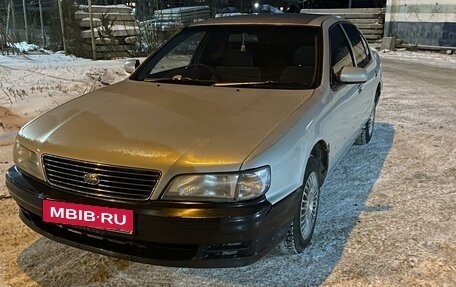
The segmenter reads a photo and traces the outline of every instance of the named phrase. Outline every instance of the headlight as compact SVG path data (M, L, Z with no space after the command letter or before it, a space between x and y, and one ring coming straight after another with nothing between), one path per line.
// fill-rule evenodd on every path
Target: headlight
M17 142L15 143L13 154L14 152L14 161L17 167L29 174L40 179L44 178L43 176L39 158L36 153L26 148Z
M171 183L163 195L162 199L169 200L199 200L222 201L248 200L257 197L266 192L270 184L270 167L263 167L258 169L237 173L222 173L194 175L182 175L175 178Z

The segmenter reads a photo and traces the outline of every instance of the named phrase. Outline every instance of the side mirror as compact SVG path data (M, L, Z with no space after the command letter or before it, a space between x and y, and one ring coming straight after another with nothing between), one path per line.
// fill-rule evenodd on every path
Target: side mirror
M350 84L360 83L364 83L368 80L368 76L367 72L364 68L356 67L344 67L341 72L339 78L340 82Z
M125 71L130 74L134 72L136 68L140 65L140 61L137 59L129 59L125 62L124 67Z

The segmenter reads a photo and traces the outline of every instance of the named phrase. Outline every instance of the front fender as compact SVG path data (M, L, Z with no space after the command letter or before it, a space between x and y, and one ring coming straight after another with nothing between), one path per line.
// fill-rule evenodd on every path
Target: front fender
M286 118L268 137L263 140L247 158L242 165L242 170L267 165L271 166L271 184L270 188L266 194L266 198L273 204L284 198L292 191L303 185L303 177L308 159L314 145L324 137L320 124L322 118L329 108L330 94L325 92L323 88L318 88L308 100L301 105Z

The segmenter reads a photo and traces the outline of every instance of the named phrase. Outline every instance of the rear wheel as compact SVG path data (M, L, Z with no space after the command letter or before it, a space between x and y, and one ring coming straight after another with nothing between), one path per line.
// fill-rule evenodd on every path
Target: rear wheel
M295 216L285 239L279 246L282 251L288 254L299 254L310 244L316 221L318 209L320 192L320 182L322 177L319 173L321 170L320 163L315 157L311 156L308 161L304 178L304 184L300 193L300 200L297 205Z
M375 122L376 106L376 102L373 107L369 118L355 142L356 145L363 145L369 143L372 137Z

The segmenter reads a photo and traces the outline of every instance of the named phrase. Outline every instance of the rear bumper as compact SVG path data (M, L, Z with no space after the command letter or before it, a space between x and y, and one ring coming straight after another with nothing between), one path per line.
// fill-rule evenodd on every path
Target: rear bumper
M231 267L247 265L257 261L271 250L285 237L295 212L298 192L294 192L277 204L271 205L264 196L255 200L238 203L181 203L161 201L132 202L99 200L67 193L52 188L47 184L24 175L14 166L7 171L6 182L12 196L20 207L20 217L24 223L37 232L53 240L69 245L94 252L135 261L168 266L195 267ZM42 221L42 201L47 198L69 202L133 210L135 219L134 234L126 234L47 223Z

